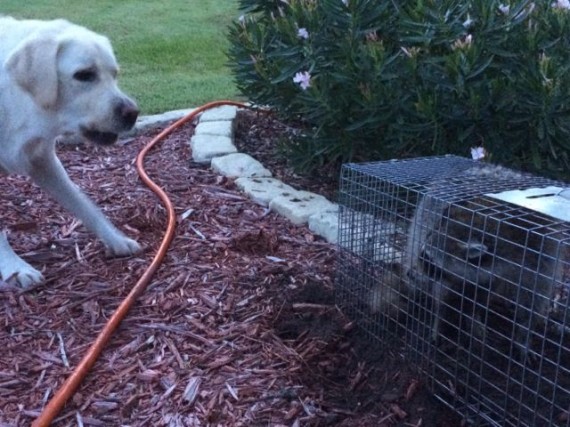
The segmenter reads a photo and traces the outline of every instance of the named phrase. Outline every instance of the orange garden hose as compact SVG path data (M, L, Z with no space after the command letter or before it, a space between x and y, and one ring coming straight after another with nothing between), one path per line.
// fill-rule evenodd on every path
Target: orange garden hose
M174 235L176 224L174 208L167 194L154 182L150 179L144 169L144 160L147 153L159 142L175 130L193 119L199 114L208 109L225 105L237 106L243 108L248 107L242 103L224 100L212 102L201 106L168 127L151 140L140 152L136 160L136 167L141 179L161 200L167 210L167 226L165 234L155 256L150 264L128 295L115 311L80 362L72 373L48 403L38 418L33 422L32 427L48 427L65 404L73 395L94 364L114 332L118 327L135 301L144 291L165 256Z

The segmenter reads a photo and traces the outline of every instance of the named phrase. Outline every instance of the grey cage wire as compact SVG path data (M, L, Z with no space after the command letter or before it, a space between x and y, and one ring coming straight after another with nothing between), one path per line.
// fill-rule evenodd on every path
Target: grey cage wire
M402 344L408 361L419 370L434 395L476 425L509 426L570 426L570 326L568 276L570 269L570 202L567 198L567 184L454 156L347 165L342 167L339 196L339 249L336 284L337 303L369 336L385 345ZM562 219L495 197L507 190L547 189L527 198L529 203L547 196L563 202L554 209L567 217Z

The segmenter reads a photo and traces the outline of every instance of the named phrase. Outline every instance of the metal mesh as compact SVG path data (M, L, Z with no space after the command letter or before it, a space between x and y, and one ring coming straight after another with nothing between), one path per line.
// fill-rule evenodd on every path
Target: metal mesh
M340 188L339 250L336 287L337 303L373 338L392 345L396 339L406 350L407 359L422 373L434 395L477 425L508 426L570 426L570 313L568 283L570 243L570 223L491 197L487 194L519 189L569 186L562 183L452 156L362 164L347 164L342 168Z

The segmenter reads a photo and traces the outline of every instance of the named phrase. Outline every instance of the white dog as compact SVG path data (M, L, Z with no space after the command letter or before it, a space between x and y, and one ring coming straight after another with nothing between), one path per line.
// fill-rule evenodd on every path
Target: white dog
M27 175L76 216L103 241L110 255L123 256L134 254L140 250L139 244L116 229L99 209L70 180L55 153L55 141L58 136L81 137L102 145L114 143L119 133L132 128L138 116L138 108L132 100L119 90L116 81L118 67L108 38L63 20L46 21L30 20L18 20L8 17L0 17L0 172ZM0 275L5 281L12 277L24 288L43 279L42 274L15 254L9 245L5 232L0 232Z

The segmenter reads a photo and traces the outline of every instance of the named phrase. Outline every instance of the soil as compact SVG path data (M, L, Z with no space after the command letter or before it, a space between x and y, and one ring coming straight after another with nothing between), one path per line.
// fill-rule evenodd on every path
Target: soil
M170 194L177 216L177 232L167 256L145 293L128 315L85 380L52 426L431 426L448 427L461 425L461 419L430 396L419 376L402 361L397 348L381 348L370 342L334 303L335 246L243 197L231 180L215 175L205 166L192 163L188 143L194 127L188 125L166 138L145 162L148 175ZM27 179L17 176L3 177L0 183L2 225L9 227L12 246L28 262L44 271L45 283L23 292L11 283L0 282L0 427L28 426L77 365L111 314L148 266L162 238L166 212L153 194L139 181L133 162L137 154L159 130L109 147L61 146L58 152L72 179L100 206L114 223L145 246L145 253L125 259L106 259L102 244ZM288 129L269 116L246 112L238 120L236 140L239 150L253 155L288 184L334 198L337 183L330 173L321 177L296 175L279 153L275 140L286 136Z

